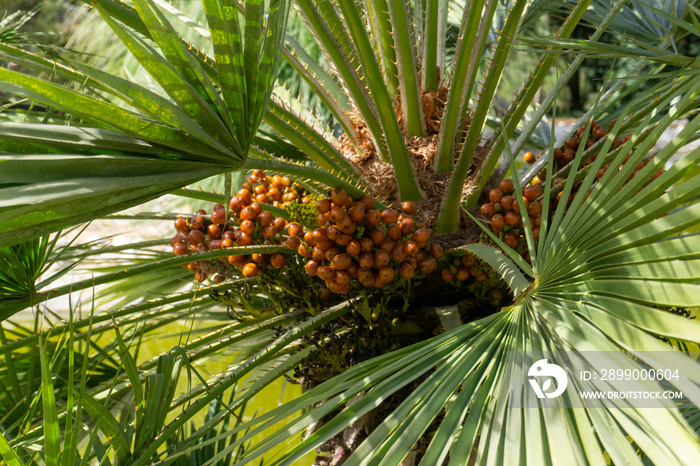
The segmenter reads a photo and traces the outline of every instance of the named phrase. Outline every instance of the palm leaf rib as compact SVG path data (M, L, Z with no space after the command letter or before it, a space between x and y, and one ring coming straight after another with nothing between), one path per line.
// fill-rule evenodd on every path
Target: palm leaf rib
M337 148L339 144L337 140L329 141L330 137L326 134L319 134L322 130L316 125L309 125L300 115L296 115L293 109L287 107L284 102L273 99L270 104L265 120L271 127L282 134L306 154L309 158L320 166L325 168L345 171L348 176L359 177L356 168L340 154Z
M221 168L215 167L193 169L185 165L178 167L168 164L168 169L155 175L131 175L127 178L123 177L102 177L86 179L78 179L71 177L71 181L55 181L42 183L35 185L22 185L3 188L3 196L7 196L7 200L0 202L5 221L0 229L0 246L16 244L44 235L49 231L55 231L117 211L126 209L147 200L155 198L189 183L206 178L221 172ZM37 211L37 205L41 206L45 211ZM179 173L176 168L183 168Z
M486 4L481 0L476 2L467 10L465 4L465 13L463 19L463 34L459 37L455 52L455 56L451 79L452 85L449 90L445 109L441 123L437 152L434 164L437 172L450 172L453 167L453 160L456 150L455 134L464 122L463 116L469 100L473 94L478 66L478 59L483 53L487 39L486 33L495 13L495 1L488 1Z
M255 136L254 135L261 122L271 95L281 56L281 52L284 48L283 43L286 36L286 30L287 20L289 16L289 3L285 0L272 2L266 15L266 34L265 41L262 48L260 66L260 81L258 85L258 92L256 96L256 118L252 127L251 136Z
M360 63L366 74L366 85L368 90L375 102L380 124L384 131L384 135L395 174L401 200L415 201L423 199L421 194L398 122L378 64L361 18L354 3L349 0L340 0L339 4L349 28L352 39L356 46ZM418 121L422 125L423 118Z
M397 50L397 60L398 72L400 77L399 86L401 101L401 109L403 120L406 124L408 136L425 136L425 123L423 113L423 104L421 96L420 79L417 63L414 58L417 50L414 42L413 31L408 15L408 7L403 0L389 0L388 3L394 37L394 43Z
M339 85L334 81L332 77L321 68L292 38L288 37L285 43L290 47L285 47L282 52L287 61L315 91L317 95L331 112L350 139L356 141L357 137L354 130L353 125L347 114L351 108L349 100Z
M428 0L425 14L426 18L424 26L424 49L422 54L423 60L422 59L423 81L425 90L429 92L436 91L440 83L438 81L439 72L444 72L445 68L444 58L445 56L445 47L441 44L446 31L448 7L448 3L443 0Z
M178 36L176 32L152 0L135 0L135 7L151 33L151 37L158 45L170 65L179 76L194 88L196 95L204 99L208 105L200 106L200 110L210 111L214 113L214 118L219 125L223 124L225 129L223 135L232 142L236 141L229 135L233 128L228 114L225 110L225 105L211 81L188 48Z
M298 8L300 14L318 39L319 44L327 55L329 60L333 65L353 101L357 110L363 117L383 159L388 160L389 158L383 133L378 123L379 119L377 110L364 85L361 81L356 71L358 65L353 64L349 55L343 52L342 44L347 48L351 42L348 36L337 38L343 26L338 26L337 16L335 19L334 28L329 24L316 6L305 0L294 3Z
M386 0L377 0L373 1L365 1L365 9L372 32L371 36L375 42L374 48L382 67L384 79L387 84L387 90L390 96L394 96L399 89L399 74L398 70L395 44L393 36L388 4Z
M194 147L202 147L179 130L118 107L112 104L104 102L37 78L32 78L10 70L2 69L0 73L0 78L6 82L17 87L18 91L40 102L56 107L92 122L105 125L109 129L117 130L141 139L170 147L182 147L187 148L196 153ZM216 142L216 150L205 151L204 156L209 155L215 160L222 161L226 159L232 160L232 154L220 143ZM227 158L225 154L230 154Z
M113 76L98 69L79 63L71 62L72 66L91 78L96 82L100 82L103 87L107 87L116 96L120 98L126 103L153 118L175 128L179 128L198 140L206 144L218 146L218 142L193 119L177 105L153 92L139 86L133 85L130 81Z
M522 20L522 16L526 7L526 2L517 2L510 11L502 32L501 33L489 69L489 73L479 94L479 100L467 132L465 142L453 171L452 177L436 225L436 229L446 232L457 231L459 219L459 206L464 183L468 175L471 165L491 103L513 45L515 36Z
M218 83L221 87L223 97L226 103L229 117L240 141L249 141L247 133L247 124L241 117L245 114L246 104L242 97L247 89L243 71L244 63L242 56L242 41L237 12L234 2L229 0L222 2L211 0L205 0L203 3L212 37L212 42L215 54Z
M105 13L101 12L103 19L111 26L113 30L128 47L131 52L168 93L202 127L210 129L217 137L221 144L226 144L235 148L235 143L231 137L228 129L210 106L210 98L206 98L201 93L203 84L201 78L186 75L184 70L189 70L193 60L188 53L177 49L183 47L182 42L174 43L170 41L171 34L161 34L156 40L167 55L167 60L134 34L125 28L113 22ZM143 13L151 12L150 22L152 30L158 30L159 20L154 17L150 8L144 6ZM241 152L237 152L237 158L243 159ZM180 61L173 63L169 61L174 58Z

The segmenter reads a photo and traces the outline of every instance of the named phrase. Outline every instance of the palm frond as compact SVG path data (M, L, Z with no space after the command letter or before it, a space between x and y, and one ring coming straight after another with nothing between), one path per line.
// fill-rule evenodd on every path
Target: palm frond
M180 171L153 166L159 176L139 163L157 163L141 152L132 155L135 166L130 168L127 160L107 156L108 162L101 160L100 166L107 171L98 177L79 168L99 160L80 157L34 159L31 155L9 156L19 171L26 173L49 172L55 169L57 163L70 168L71 175L54 176L52 182L38 181L41 177L33 177L3 188L3 198L8 200L1 207L8 216L7 228L1 232L3 244L11 244L36 237L40 231L55 230L123 209L199 180L240 166L247 156L247 151L267 105L278 60L282 37L287 15L284 5L273 5L268 25L262 26L266 8L261 7L246 17L252 28L265 27L271 32L270 40L254 42L266 50L260 57L261 74L247 75L248 81L245 94L249 100L243 113L237 110L230 113L217 93L201 58L183 44L157 6L149 1L138 2L135 10L105 0L96 3L97 8L123 42L175 102L171 103L149 90L85 65L77 65L86 75L58 67L62 75L79 82L94 79L100 82L101 89L121 98L139 111L135 112L53 83L9 70L0 70L0 77L13 91L69 113L99 127L117 132L117 138L129 135L138 140L166 148L166 157L193 160L187 169ZM48 62L4 46L3 52L23 58L26 64L52 69ZM42 196L42 208L57 211L51 216L33 214L23 204L36 202L36 196ZM82 196L76 185L77 181L100 195ZM158 53L140 37L139 33L156 42L163 54ZM126 19L135 31L113 21L112 17ZM244 118L245 122L234 126L232 116ZM21 229L24 235L18 237L8 232ZM77 209L84 213L77 216L67 211ZM51 139L41 142L51 145ZM25 169L31 163L32 170Z

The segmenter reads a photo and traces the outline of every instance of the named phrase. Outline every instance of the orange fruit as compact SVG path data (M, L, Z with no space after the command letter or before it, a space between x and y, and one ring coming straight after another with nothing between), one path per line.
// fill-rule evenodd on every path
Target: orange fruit
M294 222L287 225L287 231L289 235L289 236L294 237L298 236L303 233L303 229L300 224Z
M514 226L518 224L520 220L520 216L519 215L512 211L508 211L505 216L505 220L508 225Z
M441 245L437 243L432 243L430 247L430 255L437 260L441 259L444 255L444 251Z
M387 265L388 266L384 266L379 269L378 276L380 280L386 283L390 282L394 277L394 272L392 268Z
M402 246L404 251L407 255L412 256L416 254L419 250L419 248L416 242L411 239L410 239L406 241L405 241Z
M336 188L331 191L331 201L336 205L342 206L345 205L348 199L347 193L341 188Z
M505 220L503 215L499 214L495 214L491 219L491 224L492 228L498 230L502 230L505 226Z
M318 298L322 301L326 301L330 300L332 296L332 292L329 288L324 286L318 292Z
M365 211L367 211L373 208L374 204L375 201L373 197L369 195L364 195L360 200L360 201L363 205L365 209Z
M284 245L290 249L297 249L299 248L301 244L301 240L297 237L289 237L284 241Z
M353 240L346 246L346 251L350 256L354 257L360 254L362 248L359 241Z
M530 201L534 201L542 195L542 187L539 185L531 185L526 187L523 191L523 195Z
M369 225L377 225L380 223L381 219L381 213L377 210L372 209L367 212L365 217L366 221Z
M505 244L513 248L517 247L519 242L519 238L516 234L512 232L509 232L505 234L504 239Z
M441 276L442 280L448 283L452 282L454 280L454 276L448 269L445 269L441 272Z
M487 218L491 218L496 214L495 209L493 204L489 203L485 204L483 204L480 209L480 212L483 217ZM500 190L497 191L500 192Z
M273 254L270 258L270 262L272 266L276 268L280 268L284 266L286 261L285 255L277 253L279 254Z
M321 263L322 262L313 259L308 261L305 265L305 270L308 275L312 276L316 275L318 269Z
M369 269L373 267L375 259L375 255L370 252L366 252L359 256L359 266L363 269Z
M179 255L184 255L188 254L189 250L187 246L185 244L181 243L177 243L173 246L173 250L174 254Z
M504 180L499 184L499 188L502 193L506 195L512 193L514 189L514 187L513 180L509 178Z
M240 199L243 204L243 206L247 206L250 203L251 199L251 192L246 189L242 189L238 191L237 195Z
M177 231L186 232L188 229L187 221L183 218L177 218L174 222L174 225Z
M394 241L398 241L401 237L402 236L402 232L401 228L398 224L394 223L387 228L387 235L390 239Z
M333 268L336 270L345 270L349 268L352 263L352 259L349 255L345 253L341 253L333 257L332 262Z
M429 259L425 259L419 262L419 266L421 273L425 274L426 275L431 273L436 269L437 265L436 261L434 259L430 258Z
M399 273L401 277L405 279L409 279L413 278L416 269L407 262L404 262L399 268Z
M410 201L405 201L401 204L401 208L402 212L408 215L412 215L416 212L416 207L414 203Z
M409 218L403 218L399 223L402 235L408 235L412 233L415 227L415 223L413 219Z
M430 238L430 231L424 228L420 228L413 233L412 238L416 243L426 243Z
M332 204L331 206L331 201L328 199L320 199L316 204L316 209L318 213L323 214L327 213L331 210Z
M347 246L349 243L353 238L350 234L344 233L337 238L336 243L341 246Z
M374 258L376 266L380 267L384 266L388 264L390 260L390 256L388 252L387 251L383 249L379 249L379 250L375 252Z
M390 208L385 210L381 213L381 218L384 223L388 225L397 222L398 218L398 212L397 212L393 209Z
M257 264L253 263L248 263L243 267L242 272L245 277L250 278L254 277L258 275L258 268Z

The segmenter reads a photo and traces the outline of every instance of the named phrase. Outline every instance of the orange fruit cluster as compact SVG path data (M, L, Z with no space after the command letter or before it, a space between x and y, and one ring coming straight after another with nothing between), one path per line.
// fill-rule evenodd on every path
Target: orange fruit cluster
M447 268L443 269L441 273L441 278L447 283L467 281L472 276L476 282L483 282L488 278L487 274L477 266L477 257L471 254L470 254L459 257L453 257Z
M634 176L648 164L651 158L644 160L639 162L634 170L630 175L627 180L627 182L631 181ZM599 180L603 177L610 168L611 164L609 163L597 171L596 175L596 179ZM651 179L654 180L660 176L665 172L663 169L659 169L652 177ZM624 166L629 160L631 156L627 155L622 163L618 168L618 170L622 170Z
M295 190L289 177L280 175L266 175L264 170L257 169L252 171L247 183L245 183L240 187L249 191L253 200L262 204L269 204L278 207L282 207L290 202L301 199L300 193Z
M508 287L497 272L489 265L472 253L460 256L447 256L439 265L442 281L456 288L468 290L472 296L495 306L501 305L504 296L508 295Z
M574 135L568 138L562 146L555 148L553 152L554 166L554 170L557 171L573 161L580 145L586 128L582 126L575 131ZM608 131L602 126L593 121L585 145L585 149L589 148L599 140L607 137ZM631 132L622 139L615 137L610 150L614 150L625 142L631 137ZM544 182L546 178L546 170L543 168L533 180L533 184L540 184ZM536 156L530 152L524 154L524 160L530 164L534 164L543 154ZM598 154L593 155L583 162L584 166L589 165L596 159ZM612 125L616 124L613 121Z
M504 232L502 239L509 247L516 248L524 246L523 219L519 205L513 196L513 183L511 178L501 182L498 188L493 190L489 194L490 202L482 205L480 211L482 216L490 220L492 230L497 236ZM534 240L538 241L541 222L543 183L546 178L546 170L542 169L534 178L531 185L524 188L523 193L523 201L526 207L533 233ZM579 146L586 127L580 127L561 147L555 148L553 153L554 163L554 169L558 170L569 164L574 158ZM596 141L607 137L609 131L594 122L591 127L590 134L586 142L586 149L590 148ZM622 139L616 137L613 141L611 149L617 148L631 137L631 132ZM524 155L524 160L530 164L534 164L539 157L527 151ZM649 161L641 161L630 175L627 181L631 180ZM599 181L612 164L607 164L597 172L596 176ZM573 186L568 202L570 202L578 191L581 181ZM556 203L561 200L562 190L556 194L556 202L550 210L550 215L554 215ZM565 182L565 178L556 178L551 182L555 188ZM590 165L597 158L598 153L584 161L584 166ZM663 174L665 170L659 170L653 175L652 180ZM629 154L618 169L622 169L630 158ZM528 254L523 252L525 259L529 259ZM591 186L589 193L593 190Z
M572 136L567 139L563 145L554 149L553 154L555 172L563 168L573 161L580 145L587 125L587 120L584 126L578 128ZM607 137L608 131L602 126L593 121L585 145L585 149L588 149L598 141ZM623 138L615 137L610 148L611 151L619 147L631 137L632 133L628 133ZM546 169L542 169L533 179L532 184L542 184L546 179ZM543 154L536 156L530 152L524 154L524 161L529 164L534 164ZM584 166L592 164L596 159L599 154L595 154L582 162ZM615 121L612 121L611 127L615 125Z
M501 182L498 188L492 190L489 194L490 202L482 205L480 211L481 215L490 220L493 233L499 235L504 231L503 240L511 248L517 248L523 239L522 231L523 225L523 219L520 205L515 197L513 179L506 179ZM533 236L536 241L539 237L539 228L541 224L542 200L542 186L534 184L524 188L522 199L533 230Z
M367 195L356 201L350 198L342 188L332 190L330 198L320 199L316 204L318 228L306 231L299 223L290 223L287 227L288 237L284 244L306 258L305 271L311 276L316 276L323 280L326 286L320 292L321 298L330 298L331 293L349 293L352 283L358 283L365 287L381 288L400 278L411 279L417 274L427 275L437 269L437 260L443 256L444 252L439 244L430 242L431 231L416 224L412 217L416 209L412 202L403 202L400 212L390 208L383 211L374 209L374 199Z
M218 203L214 205L210 217L205 210L198 210L193 218L177 218L174 223L177 233L170 241L175 255L185 255L194 252L198 252L259 244L280 244L282 240L279 235L286 227L286 220L280 217L276 217L268 211L263 210L263 204L259 201L284 202L285 190L290 184L286 178L278 175L267 178L262 170L254 170L249 179L230 201L230 216L227 220L225 206ZM221 283L232 275L226 264L240 270L245 277L255 277L260 272L269 267L280 268L285 265L285 254L257 254L235 255L208 261L198 261L188 264L188 268L195 272L195 279L201 283L211 276L214 283ZM288 196L286 201L298 199Z

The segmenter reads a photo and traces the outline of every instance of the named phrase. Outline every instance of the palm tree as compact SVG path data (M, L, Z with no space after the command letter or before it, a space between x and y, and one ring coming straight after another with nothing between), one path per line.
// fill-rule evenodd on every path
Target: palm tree
M0 68L2 88L46 107L22 113L22 121L0 123L0 209L2 355L5 359L0 454L8 464L73 464L76 460L138 465L191 461L197 464L294 463L318 450L318 464L427 464L548 463L684 464L699 456L700 365L688 354L700 341L697 321L686 318L700 302L697 285L698 149L671 161L700 128L695 60L645 43L613 47L596 41L625 6L619 1L604 16L590 41L566 41L592 1L576 3L554 37L522 41L546 49L505 111L495 111L501 80L512 62L530 2L517 0L502 11L497 1L407 3L388 0L320 2L297 0L294 5L325 56L317 62L286 34L288 2L203 0L209 31L198 30L213 52L213 59L180 38L169 18L184 18L160 0L134 0L134 8L109 0L92 0L91 4L154 80L152 85L142 85L61 55L54 61L2 44L0 54L35 74ZM533 398L524 382L533 353L559 362L564 355L590 367L602 353L631 372L678 370L679 377L631 383L580 379L569 365L569 383L578 390L683 390L682 404L664 400L653 411L627 399L589 400L577 410L572 390L551 405ZM110 247L92 244L57 247L58 232L171 192L220 204L210 215L156 215L176 223L173 255L158 248L169 240ZM555 109L558 93L587 54L641 57L634 76L611 80L592 108L561 142L550 132L543 154L528 168L515 159L526 146L544 140L533 136L546 113ZM129 279L153 282L166 276L171 294L65 322L48 316L47 328L21 329L6 318L52 298L118 281L117 294L129 288ZM150 331L223 301L236 319L139 366L133 354ZM78 261L129 250L143 251L126 265L68 285L51 287L66 271L51 274L49 266L61 260ZM304 383L303 395L247 422L240 413L259 391L284 375ZM289 94L272 88L281 56L312 89L331 117L327 126ZM245 340L253 350L207 381L193 363ZM257 184L271 200L268 183L291 194L286 204L265 205L265 221L247 197ZM224 194L182 189L193 182L224 174ZM653 149L662 132L680 118L690 118L682 132L667 146ZM618 103L637 89L639 72L663 78L623 106ZM578 53L548 90L544 84L562 54ZM451 7L462 17L456 46L446 47ZM354 265L353 240L375 258L368 267ZM235 193L231 171L252 172L248 189ZM190 264L200 283L185 292L176 292L192 273L177 266ZM183 393L176 391L184 370L200 382ZM259 236L277 217L290 222L267 236ZM95 335L115 335L109 343L94 349ZM687 32L693 22L673 17L670 21ZM375 230L393 242L365 241ZM292 436L296 441L279 456L279 445ZM259 222L249 235L242 230L249 219ZM689 67L665 75L666 64ZM320 266L333 278L320 279Z

